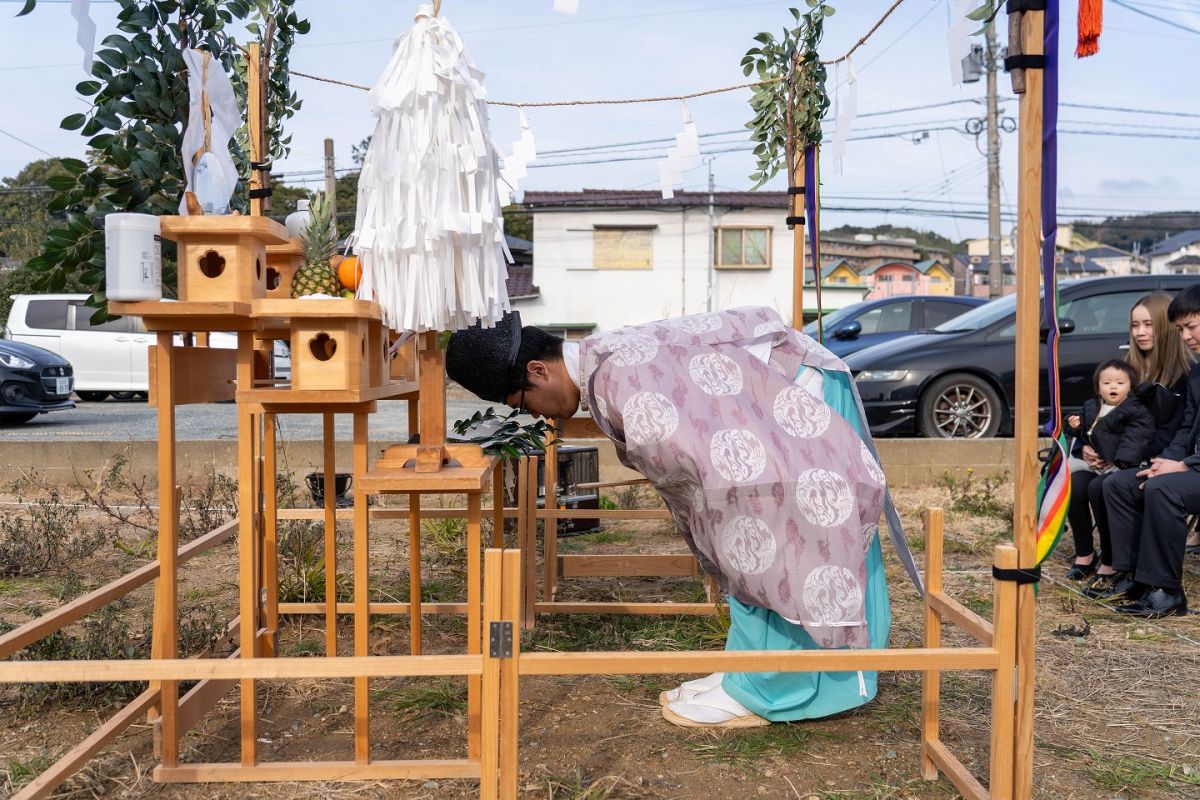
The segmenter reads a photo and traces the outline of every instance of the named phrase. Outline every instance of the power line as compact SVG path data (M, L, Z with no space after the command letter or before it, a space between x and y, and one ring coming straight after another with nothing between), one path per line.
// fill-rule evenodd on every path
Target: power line
M53 158L57 156L54 154L5 130L0 129L0 133L37 151Z
M1162 17L1131 5L1123 0L1111 0L1114 4L1138 14L1175 28L1191 33L1200 35L1200 29L1192 28L1164 17Z

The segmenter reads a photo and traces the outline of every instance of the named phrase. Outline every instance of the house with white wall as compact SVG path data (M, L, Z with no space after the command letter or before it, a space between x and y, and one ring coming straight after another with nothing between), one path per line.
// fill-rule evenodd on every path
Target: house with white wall
M1149 252L1150 268L1151 273L1172 273L1176 274L1200 272L1200 244L1200 229L1192 229L1166 238Z
M784 192L713 192L695 192L678 192L668 201L657 191L585 190L576 192L524 192L523 206L533 217L534 273L539 295L512 303L526 324L537 324L574 338L595 332L662 318L749 305L765 305L774 308L786 322L791 322L793 281L793 233L785 223L789 204ZM827 311L862 300L866 287L822 283L822 307ZM806 318L816 315L816 285L806 282L802 295Z

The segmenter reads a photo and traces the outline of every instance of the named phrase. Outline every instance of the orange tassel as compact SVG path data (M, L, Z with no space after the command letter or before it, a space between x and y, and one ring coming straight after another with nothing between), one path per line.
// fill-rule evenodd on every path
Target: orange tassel
M1076 58L1083 58L1096 54L1099 49L1099 38L1102 30L1103 16L1103 0L1080 0L1078 12L1078 35L1076 53Z

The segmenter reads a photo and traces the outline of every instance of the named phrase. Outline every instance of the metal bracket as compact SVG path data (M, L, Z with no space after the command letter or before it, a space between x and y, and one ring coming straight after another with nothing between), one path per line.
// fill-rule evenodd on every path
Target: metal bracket
M493 658L511 658L513 654L513 623L509 621L492 621L489 626L489 656Z

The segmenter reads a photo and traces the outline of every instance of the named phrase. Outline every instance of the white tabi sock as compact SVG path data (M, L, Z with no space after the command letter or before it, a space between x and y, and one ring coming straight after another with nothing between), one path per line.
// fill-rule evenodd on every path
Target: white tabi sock
M755 715L751 711L725 692L720 684L708 690L696 695L689 700L670 703L668 707L670 711L691 721L706 724L721 724L737 718Z
M687 701L694 697L715 687L720 686L723 680L723 673L718 672L705 677L685 682L676 688L662 693L660 699L664 704L681 701Z

